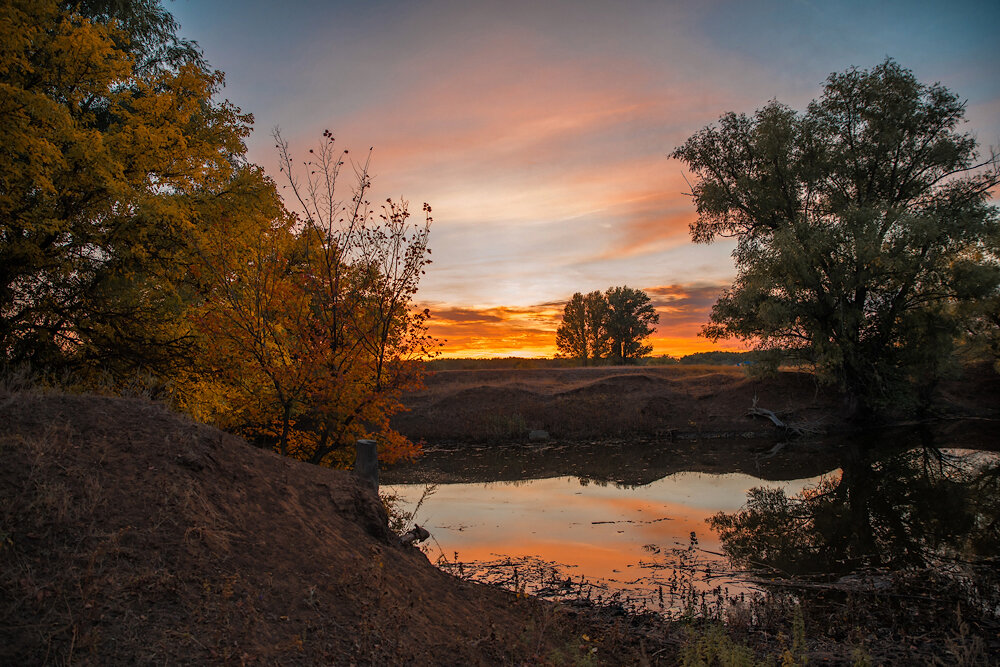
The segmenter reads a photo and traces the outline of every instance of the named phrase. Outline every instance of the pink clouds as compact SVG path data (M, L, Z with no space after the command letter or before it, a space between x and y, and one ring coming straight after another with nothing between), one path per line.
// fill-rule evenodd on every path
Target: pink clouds
M690 245L686 227L696 218L679 165L667 157L674 147L728 110L751 112L775 98L802 109L831 71L877 63L889 53L925 80L939 80L968 97L970 126L987 146L997 144L996 40L980 10L964 13L930 5L893 13L876 6L841 12L815 3L781 4L571 1L480 3L440 0L418 3L218 2L173 4L170 8L213 63L228 73L225 94L258 117L258 131L250 140L252 158L271 169L276 163L267 129L279 124L301 157L326 127L355 155L374 144L375 197L401 197L435 207L431 242L435 260L421 285L420 300L444 305L431 325L449 341L448 354L551 354L559 313L533 304L562 302L573 293L622 284L655 286L662 323L654 341L656 353L679 354L711 343L695 336L708 316L712 294L733 277L732 244ZM696 281L717 287L692 288Z

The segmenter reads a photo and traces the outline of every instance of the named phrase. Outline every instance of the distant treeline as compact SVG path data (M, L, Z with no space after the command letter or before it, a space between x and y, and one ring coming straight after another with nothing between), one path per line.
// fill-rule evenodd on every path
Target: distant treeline
M429 371L446 370L530 369L563 368L578 367L582 365L578 359L556 358L535 358L506 357L485 359L469 358L439 358L424 362L425 369ZM714 351L695 353L678 358L668 355L648 357L636 361L631 365L648 366L656 366L680 364L687 365L736 365L752 363L759 354L754 352L736 352Z

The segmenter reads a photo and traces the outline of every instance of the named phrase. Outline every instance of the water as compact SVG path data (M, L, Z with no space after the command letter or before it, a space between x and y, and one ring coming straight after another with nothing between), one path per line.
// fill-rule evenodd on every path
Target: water
M947 438L913 430L868 435L866 439L793 443L773 451L759 445L749 457L747 443L580 443L538 447L501 447L431 452L416 464L388 472L383 492L396 495L398 508L411 512L425 495L413 520L429 530L433 538L423 547L432 561L458 574L553 598L580 596L625 601L635 607L675 611L692 591L732 596L759 589L761 576L802 576L829 582L848 575L973 563L995 564L1000 546L1000 457L995 433L980 430L972 435L949 433ZM955 447L937 448L942 441Z
M456 483L436 485L422 503L413 520L429 530L434 538L426 548L429 558L444 565L462 563L462 570L478 568L480 578L512 578L514 565L520 567L526 590L536 594L555 579L584 580L594 596L625 596L647 607L658 607L660 587L677 592L677 564L699 571L698 588L727 587L732 594L746 589L727 574L730 568L722 554L723 546L705 521L718 512L735 512L745 503L747 490L761 486L794 495L819 482L821 477L772 482L741 473L714 474L680 471L647 484L630 486L570 476L487 483ZM427 487L423 484L400 484L384 487L384 492L397 496L401 507L412 511ZM544 563L557 572L541 571ZM524 580L530 569L535 575Z

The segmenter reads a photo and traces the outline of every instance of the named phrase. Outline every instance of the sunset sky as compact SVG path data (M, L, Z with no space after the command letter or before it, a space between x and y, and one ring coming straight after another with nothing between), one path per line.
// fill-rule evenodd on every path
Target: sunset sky
M433 205L432 259L417 299L432 310L433 333L447 340L446 356L551 356L564 302L573 294L622 284L647 290L662 315L653 353L679 355L715 347L697 334L719 292L734 276L730 244L693 245L686 229L694 217L681 164L667 157L686 138L727 111L752 112L774 98L799 109L819 95L826 76L853 66L872 67L890 56L926 83L939 81L967 101L967 130L977 134L982 148L1000 147L999 2L673 1L623 0L615 2L333 1L179 0L166 5L180 22L182 36L198 41L211 65L227 73L223 96L255 116L255 130L248 143L250 158L278 177L271 130L278 126L296 154L303 156L327 128L355 155L374 145L375 196L407 199L417 213L423 201Z

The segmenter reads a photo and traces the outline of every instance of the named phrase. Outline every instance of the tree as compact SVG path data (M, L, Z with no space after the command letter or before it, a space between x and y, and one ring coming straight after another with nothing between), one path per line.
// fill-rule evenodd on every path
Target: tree
M346 464L352 444L361 437L378 439L382 460L389 462L414 455L420 448L390 428L389 417L400 409L400 392L420 384L420 366L413 360L430 355L433 341L426 334L427 311L412 312L411 302L428 258L429 206L422 224L410 223L407 203L388 200L377 211L365 200L371 186L367 162L357 168L355 188L349 199L337 200L339 174L346 154L335 150L333 136L327 131L320 146L311 151L304 178L298 177L288 144L275 135L292 198L301 208L297 215L286 209L273 189L250 207L236 202L222 203L230 212L230 229L204 235L198 260L205 284L205 300L194 312L196 326L204 342L204 372L199 375L193 404L203 418L239 432L252 441L292 457L322 465Z
M227 227L202 235L198 247L198 260L194 267L201 289L202 299L187 312L201 343L191 376L178 393L183 407L201 420L241 433L251 441L271 447L285 456L298 450L301 439L296 432L296 421L303 413L314 384L320 380L312 361L315 344L310 338L310 301L306 286L309 277L308 258L294 230L294 218L287 213L273 187L252 200L243 195L233 200L221 198L216 203L226 211Z
M611 350L610 334L608 329L609 307L606 296L599 291L593 291L584 296L585 314L585 323L591 360L598 361L607 358Z
M659 316L655 311L647 294L641 290L624 286L609 288L605 294L608 310L606 326L610 343L610 358L615 364L629 363L648 355L652 350L652 346L644 342L655 330L654 325L659 322Z
M735 237L736 280L715 305L704 334L713 339L732 336L753 342L759 347L792 350L814 364L820 375L840 384L858 417L917 395L916 389L928 389L942 371L960 324L961 305L994 295L1000 281L997 208L989 204L989 192L1000 180L996 157L978 163L974 136L958 131L965 105L942 85L921 85L910 72L889 59L871 70L853 69L829 76L822 95L801 114L773 101L751 117L729 113L694 135L672 153L698 176L692 194L699 218L690 227L694 241L707 243L718 237Z
M245 159L244 140L253 118L212 97L222 85L222 73L209 71L195 45L176 37L177 24L156 0L13 0L0 6L0 291L0 353L6 363L29 363L39 370L71 369L84 385L97 373L122 383L141 371L170 388L176 406L288 455L319 464L337 464L347 457L342 448L360 437L378 436L386 461L415 453L418 447L390 429L388 418L401 408L399 395L420 381L418 360L434 345L424 324L430 313L410 307L428 259L429 205L422 223L411 224L407 202L387 200L379 209L366 200L371 184L366 163L358 168L354 195L341 202L335 180L344 162L329 133L307 166L304 183L296 179L287 145L277 136L284 171L300 213L290 213L272 181Z
M598 290L585 295L576 292L564 308L563 323L558 327L556 342L560 356L578 359L582 365L589 365L593 362L606 358L609 347L608 331L606 325L608 309L604 295Z
M585 295L576 292L564 308L563 321L557 330L556 344L560 355L577 359L584 365L608 359L619 364L643 357L651 352L652 347L642 342L655 330L651 325L656 324L659 318L645 292L626 287L611 287L604 293L595 291Z
M314 463L329 463L338 451L362 437L377 437L384 460L414 455L418 447L389 427L389 416L403 408L398 400L403 391L420 385L420 366L415 362L433 354L436 341L427 334L428 310L414 311L412 302L429 260L430 205L423 204L424 221L412 223L407 202L388 199L376 210L368 200L372 184L369 169L371 150L363 163L354 165L356 180L350 197L341 199L338 181L349 152L336 150L333 134L325 130L322 144L311 152L300 177L287 143L276 130L275 139L292 200L298 204L299 236L308 258L308 274L304 284L309 296L310 337L313 354L308 358L321 380L312 389L301 423L317 437L308 450L298 456Z
M564 308L563 320L556 332L556 345L560 356L578 359L582 365L588 365L590 358L590 350L587 332L586 309L583 293L576 292Z
M171 36L175 26L159 5L151 1L62 3L51 0L11 0L0 7L0 146L0 296L0 352L7 362L28 362L40 368L98 369L125 376L139 369L170 373L190 355L195 341L182 316L190 292L187 273L193 241L204 229L223 221L201 214L200 205L231 187L243 167L244 141L252 119L229 104L211 101L222 84L222 74L207 70L191 49ZM126 30L118 19L123 13L136 17Z

